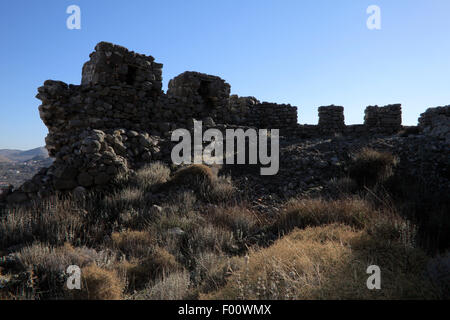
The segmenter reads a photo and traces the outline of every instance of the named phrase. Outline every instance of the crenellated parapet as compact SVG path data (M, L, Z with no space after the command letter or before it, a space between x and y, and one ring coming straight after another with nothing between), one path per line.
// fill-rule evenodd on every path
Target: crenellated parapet
M401 129L402 123L401 104L393 104L382 107L374 106L368 106L365 110L364 125L372 131L380 131L386 133L393 133L398 131Z

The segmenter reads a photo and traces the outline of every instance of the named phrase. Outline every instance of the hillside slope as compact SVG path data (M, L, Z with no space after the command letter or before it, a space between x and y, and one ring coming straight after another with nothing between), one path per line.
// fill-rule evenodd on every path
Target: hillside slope
M0 162L8 162L7 159L10 162L22 162L30 160L42 160L48 158L48 153L44 146L32 149L23 151L22 150L6 149L0 149ZM5 161L1 160L6 159Z

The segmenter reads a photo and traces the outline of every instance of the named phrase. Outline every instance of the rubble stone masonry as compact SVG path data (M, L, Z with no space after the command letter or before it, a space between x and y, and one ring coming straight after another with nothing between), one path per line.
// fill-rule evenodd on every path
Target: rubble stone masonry
M83 65L81 85L70 85L60 81L47 80L38 90L37 98L43 102L39 107L40 117L48 128L46 147L55 161L51 167L42 169L33 179L8 196L8 201L13 202L45 197L53 192L106 185L120 172L134 169L144 163L157 159L165 159L167 152L164 146L173 131L178 128L191 128L194 119L204 121L210 128L211 125L267 129L280 129L281 136L320 136L338 133L349 134L393 134L401 129L401 108L399 104L382 107L372 106L367 107L363 125L346 126L344 120L344 108L340 106L319 107L319 125L298 125L297 107L286 104L262 102L253 97L230 96L230 85L220 77L194 72L185 72L169 81L167 93L162 92L162 64L156 62L153 57L133 52L123 47L101 41L90 55L90 60ZM448 132L443 134L442 123L446 123L448 131L449 106L441 108L430 109L420 117L420 127L434 134L448 137Z

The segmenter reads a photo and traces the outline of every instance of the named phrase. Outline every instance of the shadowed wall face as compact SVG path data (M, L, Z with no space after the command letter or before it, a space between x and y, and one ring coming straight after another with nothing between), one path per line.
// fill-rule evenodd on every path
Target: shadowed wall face
M402 124L401 113L401 104L394 104L382 107L374 106L368 106L365 111L364 124L372 130L375 129L386 133L393 132L400 130Z

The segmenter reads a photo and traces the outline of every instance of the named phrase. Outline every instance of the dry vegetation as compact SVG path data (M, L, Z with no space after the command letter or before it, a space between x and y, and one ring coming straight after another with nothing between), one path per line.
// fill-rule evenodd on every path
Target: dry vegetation
M105 194L88 194L83 199L54 197L31 207L10 208L0 216L0 254L5 256L0 262L0 298L13 299L278 299L420 299L443 298L448 292L426 272L430 257L417 241L420 227L403 215L386 195L378 193L376 187L384 184L392 175L397 161L394 156L366 149L355 157L350 169L350 177L338 178L333 183L339 190L339 198L295 198L286 202L276 217L266 217L238 198L230 178L220 177L205 165L195 165L183 168L171 175L170 169L161 163L154 163L134 173L117 177L117 189ZM367 267L374 264L382 266L382 290L371 291L366 288ZM77 264L82 270L82 289L73 291L66 288L66 267ZM168 191L169 196L157 206L152 195Z
M393 175L393 170L398 163L398 158L390 153L377 151L369 148L364 148L353 156L353 161L349 169L350 178L354 179L360 187L365 187L363 186L371 187L384 182Z
M217 292L201 297L207 299L387 299L410 298L435 298L432 286L423 279L422 274L426 259L425 255L419 250L404 246L399 243L387 243L375 235L369 235L365 230L356 230L343 224L333 224L317 227L311 227L301 230L297 229L268 248L257 250L250 250L249 255L241 259L238 270L234 271L224 287ZM364 285L367 279L366 268L373 264L383 265L382 291L370 291Z

